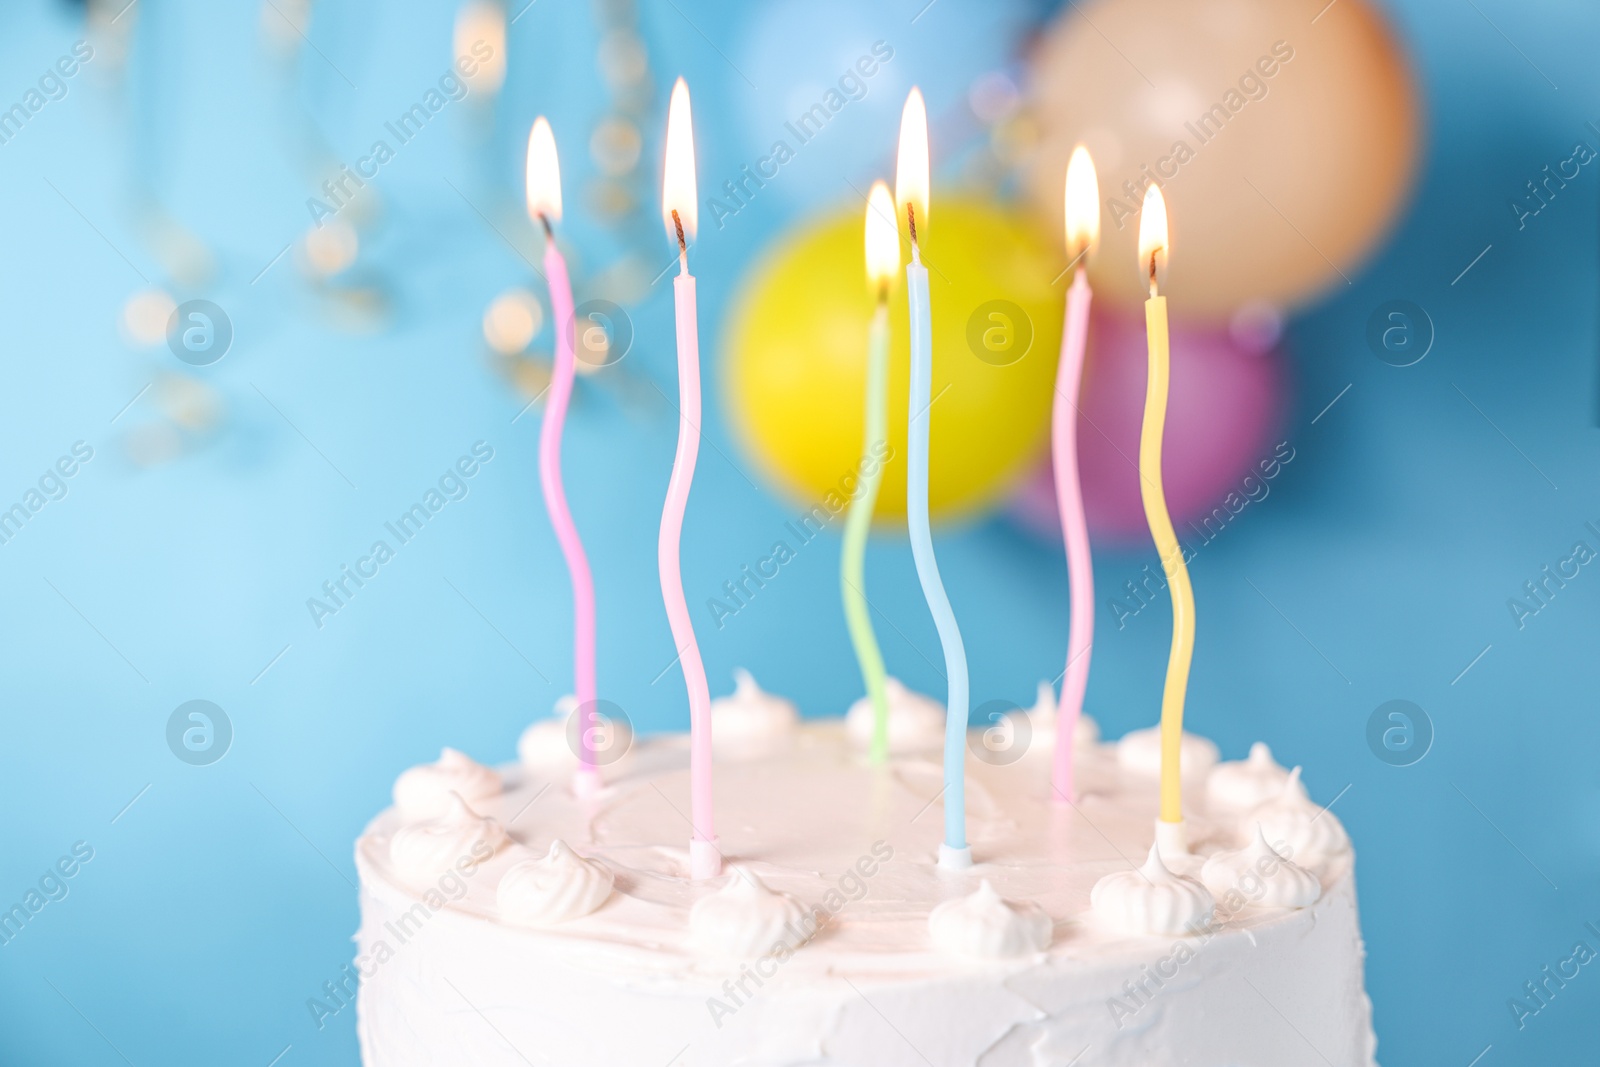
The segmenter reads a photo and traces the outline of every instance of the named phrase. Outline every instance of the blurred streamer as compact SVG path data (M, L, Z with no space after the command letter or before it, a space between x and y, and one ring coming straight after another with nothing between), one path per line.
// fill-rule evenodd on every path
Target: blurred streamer
M334 151L304 100L302 70L314 25L314 0L262 0L259 25L263 49L272 60L284 133L299 170L315 201L337 213L334 218L313 217L295 244L294 263L311 290L319 313L332 325L348 332L366 333L384 329L392 320L392 283L379 265L361 258L368 243L382 231L385 205L376 183L351 180L349 165Z

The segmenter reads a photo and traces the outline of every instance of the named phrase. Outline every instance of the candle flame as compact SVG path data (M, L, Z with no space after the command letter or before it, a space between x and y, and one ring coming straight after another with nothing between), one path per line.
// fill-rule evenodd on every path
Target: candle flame
M525 180L527 207L531 219L552 222L561 219L562 207L558 155L551 128L545 117L539 116L532 128L527 146Z
M678 224L682 226L682 236L685 241L694 239L697 228L697 192L690 99L685 80L681 77L675 82L670 101L666 139L666 153L663 184L663 217L668 235L676 243L679 239ZM674 211L678 221L674 222Z
M899 264L899 241L896 209L887 184L878 180L871 188L866 211L865 230L865 248L868 282L875 293L887 292Z
M926 106L919 88L912 87L903 109L898 148L895 197L897 214L904 213L908 205L914 210L916 227L926 227L929 210L929 147Z
M1079 264L1097 248L1100 234L1100 212L1097 174L1089 152L1080 143L1072 152L1066 174L1065 195L1065 231L1067 252L1074 262Z
M1146 191L1142 206L1138 246L1142 276L1148 281L1152 296L1156 294L1159 282L1165 279L1170 244L1167 211L1164 199L1158 186L1151 184Z

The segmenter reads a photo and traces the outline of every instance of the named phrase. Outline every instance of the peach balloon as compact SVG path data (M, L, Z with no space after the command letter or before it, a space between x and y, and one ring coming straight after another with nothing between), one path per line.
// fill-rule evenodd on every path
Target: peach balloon
M1396 216L1417 169L1419 104L1407 61L1384 20L1363 0L1339 0L1322 11L1304 0L1095 0L1066 7L1040 44L1031 67L1039 143L1026 178L1031 198L1059 233L1062 222L1061 180L1075 143L1086 143L1100 172L1104 243L1091 272L1097 295L1132 305L1145 296L1135 261L1139 209L1145 182L1155 175L1169 204L1174 254L1167 289L1185 315L1221 320L1250 303L1289 308L1353 277Z

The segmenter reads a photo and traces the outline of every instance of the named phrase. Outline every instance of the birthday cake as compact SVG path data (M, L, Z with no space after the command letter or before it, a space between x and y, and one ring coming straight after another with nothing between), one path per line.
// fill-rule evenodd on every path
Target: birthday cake
M367 1067L538 1065L605 1067L868 1065L875 1067L1061 1067L1065 1065L1370 1067L1375 1063L1349 839L1341 826L1261 744L1244 761L1222 762L1210 741L1185 735L1181 759L1187 843L1155 840L1159 744L1153 730L1101 744L1087 716L1075 732L1077 801L1068 803L1051 790L1054 709L1047 686L1033 712L1016 712L995 738L974 732L967 765L968 870L939 867L943 707L896 686L891 690L890 757L874 766L860 707L844 720L801 723L792 706L742 678L734 696L713 703L722 875L698 882L689 876L689 747L686 735L610 739L602 789L587 798L572 788L575 761L563 712L528 729L515 766L491 769L453 751L399 776L392 806L371 823L356 844L362 911L356 962L360 1046Z

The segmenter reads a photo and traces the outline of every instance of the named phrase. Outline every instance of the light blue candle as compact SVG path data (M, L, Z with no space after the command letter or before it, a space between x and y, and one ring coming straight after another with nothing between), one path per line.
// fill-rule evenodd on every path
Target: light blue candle
M945 837L940 849L940 865L951 868L971 866L971 854L966 841L964 770L969 709L968 669L962 638L938 569L931 538L928 497L932 386L931 318L927 272L913 237L911 262L906 267L909 303L910 367L907 491L908 528L917 572L940 639L946 664L948 690L944 764Z

